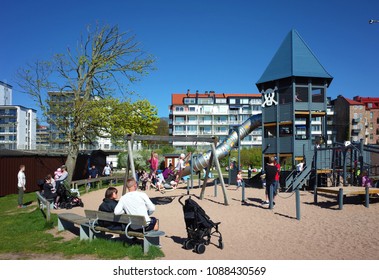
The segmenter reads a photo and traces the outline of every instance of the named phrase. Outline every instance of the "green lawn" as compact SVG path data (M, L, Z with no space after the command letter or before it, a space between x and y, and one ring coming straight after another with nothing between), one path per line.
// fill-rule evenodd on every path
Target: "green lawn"
M22 209L17 209L17 195L9 195L4 197L0 197L0 254L4 253L31 254L29 253L46 254L61 254L68 259L75 259L75 256L82 255L93 255L94 258L103 259L121 259L125 258L134 259L155 259L164 256L161 250L155 247L150 248L149 254L144 257L142 246L124 244L124 242L101 239L96 239L92 241L80 241L79 236L69 241L64 241L62 237L56 237L47 230L57 226L57 215L52 214L52 222L47 224L39 208L34 204ZM35 193L29 193L24 195L24 204L36 202L36 197Z

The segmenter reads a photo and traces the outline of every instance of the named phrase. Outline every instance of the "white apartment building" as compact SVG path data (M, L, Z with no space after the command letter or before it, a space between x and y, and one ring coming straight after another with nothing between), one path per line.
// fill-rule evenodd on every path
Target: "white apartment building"
M0 81L0 104L1 106L6 105L12 105L12 86Z
M0 149L11 149L32 150L36 149L36 110L19 106L8 105L4 106L0 106Z
M32 150L36 148L36 110L16 105L12 105L12 86L0 81L0 149L13 149Z
M189 91L185 94L172 94L172 101L170 106L169 127L169 134L173 136L217 136L220 142L224 140L229 134L230 129L240 125L252 115L261 114L261 94L224 94L226 93L219 94L212 91L203 93L190 93ZM241 145L246 147L259 146L262 144L262 130L260 128L255 130L241 141ZM208 143L195 143L181 142L175 141L172 145L178 148L184 148L192 144L197 146L208 145Z

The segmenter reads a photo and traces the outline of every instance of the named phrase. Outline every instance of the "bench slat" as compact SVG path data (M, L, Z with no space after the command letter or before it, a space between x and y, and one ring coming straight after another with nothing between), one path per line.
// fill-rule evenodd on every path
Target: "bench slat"
M146 220L144 216L131 215L125 214L120 215L116 215L113 213L91 210L85 210L85 214L87 218L92 219L98 219L104 221L115 222L125 224L132 223L130 224L141 226L147 226L147 224Z

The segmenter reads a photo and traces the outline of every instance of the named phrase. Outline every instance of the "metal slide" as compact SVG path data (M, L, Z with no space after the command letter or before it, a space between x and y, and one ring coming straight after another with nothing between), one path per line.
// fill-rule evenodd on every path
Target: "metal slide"
M221 159L229 154L230 150L238 143L238 135L241 140L251 133L255 129L261 126L262 122L262 114L257 114L253 115L243 123L235 130L233 130L227 138L220 144L216 148L216 154L215 156L219 159ZM212 150L209 150L206 154L194 159L193 168L195 172L199 171L210 165L210 158ZM182 172L181 176L185 176L191 174L190 167L191 166L187 166Z

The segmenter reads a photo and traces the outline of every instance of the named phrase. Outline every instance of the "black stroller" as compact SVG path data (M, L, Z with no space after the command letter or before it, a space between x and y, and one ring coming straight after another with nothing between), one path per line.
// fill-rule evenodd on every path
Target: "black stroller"
M199 254L204 253L206 248L205 245L209 245L210 243L211 236L217 233L219 237L218 242L218 246L221 250L224 247L221 234L218 229L220 222L214 223L205 212L195 201L191 199L191 195L187 200L186 199L184 205L181 201L183 195L179 200L179 201L183 207L184 216L187 232L188 238L183 242L183 247L188 250L192 249Z
M72 194L65 186L64 183L58 182L57 183L57 193L60 198L59 199L59 207L61 208L72 209L72 208L77 206L84 207L84 203L82 201L76 194Z

